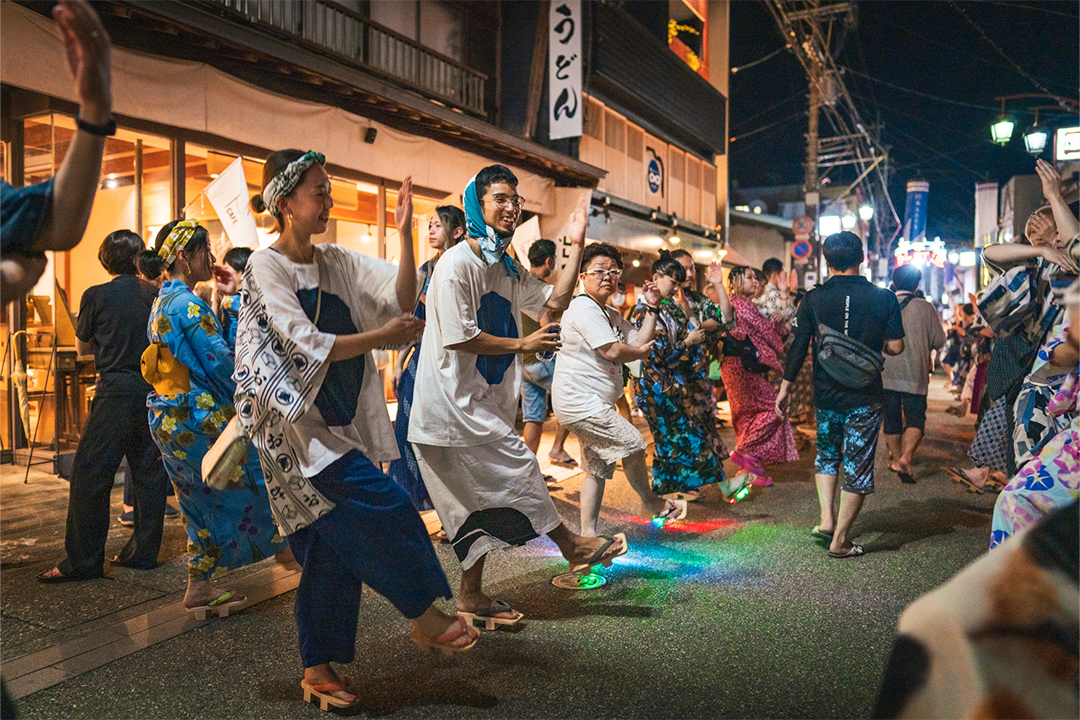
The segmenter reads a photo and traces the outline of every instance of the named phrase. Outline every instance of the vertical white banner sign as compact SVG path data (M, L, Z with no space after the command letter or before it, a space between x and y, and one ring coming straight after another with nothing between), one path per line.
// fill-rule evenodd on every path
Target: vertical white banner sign
M250 210L247 185L242 166L242 159L238 157L204 189L204 193L216 212L233 247L242 247L259 248L259 243L255 220Z
M549 16L549 44L548 49L549 71L549 104L550 140L581 136L583 131L582 68L581 34L583 30L580 0L551 0Z

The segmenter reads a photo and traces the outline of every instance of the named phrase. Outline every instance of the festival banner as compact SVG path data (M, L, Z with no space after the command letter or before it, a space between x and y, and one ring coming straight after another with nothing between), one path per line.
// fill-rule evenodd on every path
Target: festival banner
M548 58L549 66L549 137L551 140L582 136L584 105L582 97L582 13L580 0L553 0L550 5Z
M927 210L929 187L929 182L922 180L910 180L907 184L907 195L903 235L904 239L910 243L923 242L926 238Z
M256 249L260 246L255 221L250 209L247 184L242 167L242 159L238 157L208 185L203 191L217 214L232 247L247 247Z

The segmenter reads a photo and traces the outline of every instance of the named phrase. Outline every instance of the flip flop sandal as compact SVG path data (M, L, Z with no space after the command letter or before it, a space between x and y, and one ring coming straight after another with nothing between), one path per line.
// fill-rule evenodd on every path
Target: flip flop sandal
M219 617L223 618L228 616L231 608L242 605L248 600L245 596L237 596L236 591L228 591L206 605L190 608L186 608L187 612L195 614L197 620L205 620L208 613L213 612Z
M328 683L312 684L305 680L301 680L301 686L304 692L304 701L310 703L313 696L318 698L321 711L329 711L329 707L346 708L356 705L359 699L352 689L343 683ZM333 695L332 692L344 692L353 696L353 700L349 701L343 700Z
M665 524L685 518L687 513L687 502L684 500L667 500L671 505L662 512L652 517L652 522L662 528Z
M509 604L501 600L495 600L491 606L471 612L461 611L459 610L457 614L471 625L478 621L484 623L485 630L495 630L497 625L511 626L516 624L523 618L523 614L513 610ZM502 613L513 613L515 618L502 618L493 616Z
M984 494L984 488L976 486L958 466L943 466L942 469L953 481L965 485L968 491L977 494Z
M907 484L917 484L915 479L913 475L905 471L896 471L902 483Z
M811 532L811 536L817 539L831 541L834 535L834 531L827 531L821 530L819 526L815 526Z
M549 463L562 467L569 468L573 468L578 466L578 462L572 458L566 461L554 459L549 457Z
M476 645L479 635L470 625L464 616L459 616L455 623L456 627L437 637L430 637L422 635L415 627L412 634L412 641L423 649L437 650L448 656L454 653L467 651ZM463 636L471 638L471 642L465 645L456 646L451 643Z
M571 565L571 572L583 575L588 575L592 573L592 568L597 566L610 567L614 558L624 555L628 552L628 544L624 533L617 533L613 537L599 536L607 541L596 550L590 558L583 563L575 566ZM621 550L605 558L603 556L615 543L621 543Z
M865 554L865 550L863 546L854 543L849 550L845 552L837 552L829 551L827 555L831 558L838 559L857 557Z

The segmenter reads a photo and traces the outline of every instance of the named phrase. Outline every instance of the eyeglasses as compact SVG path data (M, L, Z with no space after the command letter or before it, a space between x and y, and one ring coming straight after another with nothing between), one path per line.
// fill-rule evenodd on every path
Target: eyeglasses
M621 276L623 271L619 269L603 270L605 269L596 269L583 272L586 275L592 275L595 279L603 281L606 278L611 278L617 280Z
M520 211L524 205L525 201L521 195L509 196L501 194L498 194L492 197L492 200L499 208L504 209L511 205L516 210Z

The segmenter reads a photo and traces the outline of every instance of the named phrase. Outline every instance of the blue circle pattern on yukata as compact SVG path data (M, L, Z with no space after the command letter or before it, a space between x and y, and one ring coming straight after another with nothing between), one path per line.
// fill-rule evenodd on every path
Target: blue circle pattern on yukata
M490 292L482 296L477 316L477 324L481 331L499 338L519 338L518 329L510 301L494 292ZM476 363L479 372L489 385L499 385L503 380L506 372L516 360L515 354L502 354L500 355L478 355Z
M364 377L365 355L330 363L316 399L315 404L328 426L333 427L351 425L354 419ZM336 295L323 291L317 327L322 332L337 335L347 335L362 332L354 323L349 307ZM300 304L309 319L315 319L319 291L315 289L304 289L297 292Z

